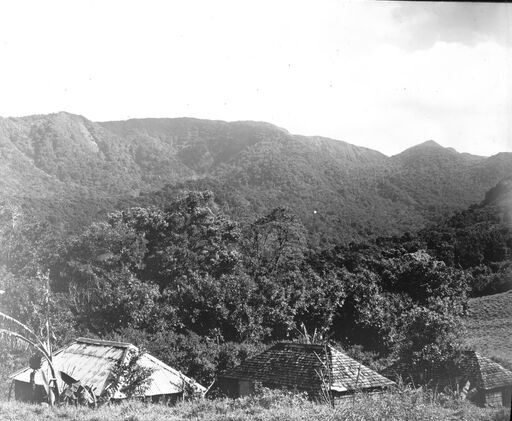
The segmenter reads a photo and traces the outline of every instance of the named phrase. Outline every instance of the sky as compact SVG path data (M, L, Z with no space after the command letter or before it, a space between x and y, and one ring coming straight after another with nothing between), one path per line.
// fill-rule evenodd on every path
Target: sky
M0 3L0 116L6 117L67 111L98 121L148 117L192 117L231 121L242 120L268 121L296 134L325 136L378 150L390 156L428 139L463 152L487 156L512 149L512 4L307 0L161 0L101 0L19 0Z

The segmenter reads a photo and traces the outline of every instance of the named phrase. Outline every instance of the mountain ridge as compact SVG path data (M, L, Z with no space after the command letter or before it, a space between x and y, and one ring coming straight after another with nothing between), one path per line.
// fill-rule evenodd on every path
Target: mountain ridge
M445 148L433 141L426 141L390 157L372 149L325 137L295 135L271 123L251 121L231 122L190 118L153 118L103 122L93 122L80 115L61 112L47 115L0 118L0 190L4 197L20 202L33 211L42 206L70 226L87 223L105 211L124 206L157 203L165 206L166 200L186 189L210 188L233 214L245 217L261 214L277 206L292 207L312 232L353 239L403 232L481 199L486 191L512 172L512 153L481 157ZM54 209L53 201L58 202L63 209ZM75 220L74 214L83 215Z

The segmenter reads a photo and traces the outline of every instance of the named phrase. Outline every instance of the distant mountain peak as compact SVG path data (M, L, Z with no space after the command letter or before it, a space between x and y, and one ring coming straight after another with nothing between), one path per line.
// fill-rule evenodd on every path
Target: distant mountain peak
M428 140L426 141L408 148L403 151L394 157L405 157L418 156L418 154L422 156L425 154L444 155L448 153L450 155L462 155L454 149L450 147L444 147L438 143L433 140ZM466 154L464 154L470 156L472 155Z
M417 145L415 146L418 147L432 147L443 148L443 149L445 148L433 140L428 140L424 142Z
M261 215L277 206L289 206L301 217L306 225L316 232L351 239L395 233L413 229L449 210L459 209L481 199L487 190L512 172L512 153L504 153L489 158L460 153L429 140L390 158L376 151L325 137L296 135L269 123L250 121L229 122L188 118L169 119L163 118L137 119L113 122L93 122L82 116L63 111L54 114L0 119L0 190L5 197L11 197L37 215L61 221L74 229L99 217L96 213L115 209L119 200L126 205L163 205L182 190L212 189L221 204L241 218ZM322 209L313 218L311 209Z
M447 174L456 172L456 167L460 170L469 166L474 166L480 162L484 162L488 158L466 153L460 153L452 147L444 147L431 139L427 141L411 147L398 154L391 157L392 160L415 170L428 172L439 171L441 167ZM508 156L504 161L509 162Z
M441 151L446 152L459 153L454 148L450 147L445 147L441 145L433 140L427 140L427 141L420 143L405 150L401 153L406 153L409 151Z

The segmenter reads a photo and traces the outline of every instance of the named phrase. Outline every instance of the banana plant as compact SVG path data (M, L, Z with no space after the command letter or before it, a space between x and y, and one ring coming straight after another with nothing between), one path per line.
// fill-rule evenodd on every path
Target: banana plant
M46 338L41 338L31 329L26 325L18 320L0 311L0 337L10 338L14 343L25 343L31 346L35 351L43 356L46 360L50 370L51 378L47 379L43 374L43 380L48 391L48 402L50 406L53 405L54 399L52 386L55 385L55 400L58 400L59 396L56 374L57 372L53 363L53 359L51 343L51 326L49 314L49 303L50 299L49 278L48 274L41 277L46 279L46 290L45 297L46 305L45 324Z

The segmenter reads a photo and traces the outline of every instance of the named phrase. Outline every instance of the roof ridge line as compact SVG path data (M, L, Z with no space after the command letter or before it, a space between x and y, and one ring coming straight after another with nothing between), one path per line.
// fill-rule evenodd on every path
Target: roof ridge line
M86 338L84 337L79 337L73 342L79 343L83 343L95 345L106 346L111 346L123 348L133 348L137 349L137 347L131 343L125 342L113 341L97 339Z

